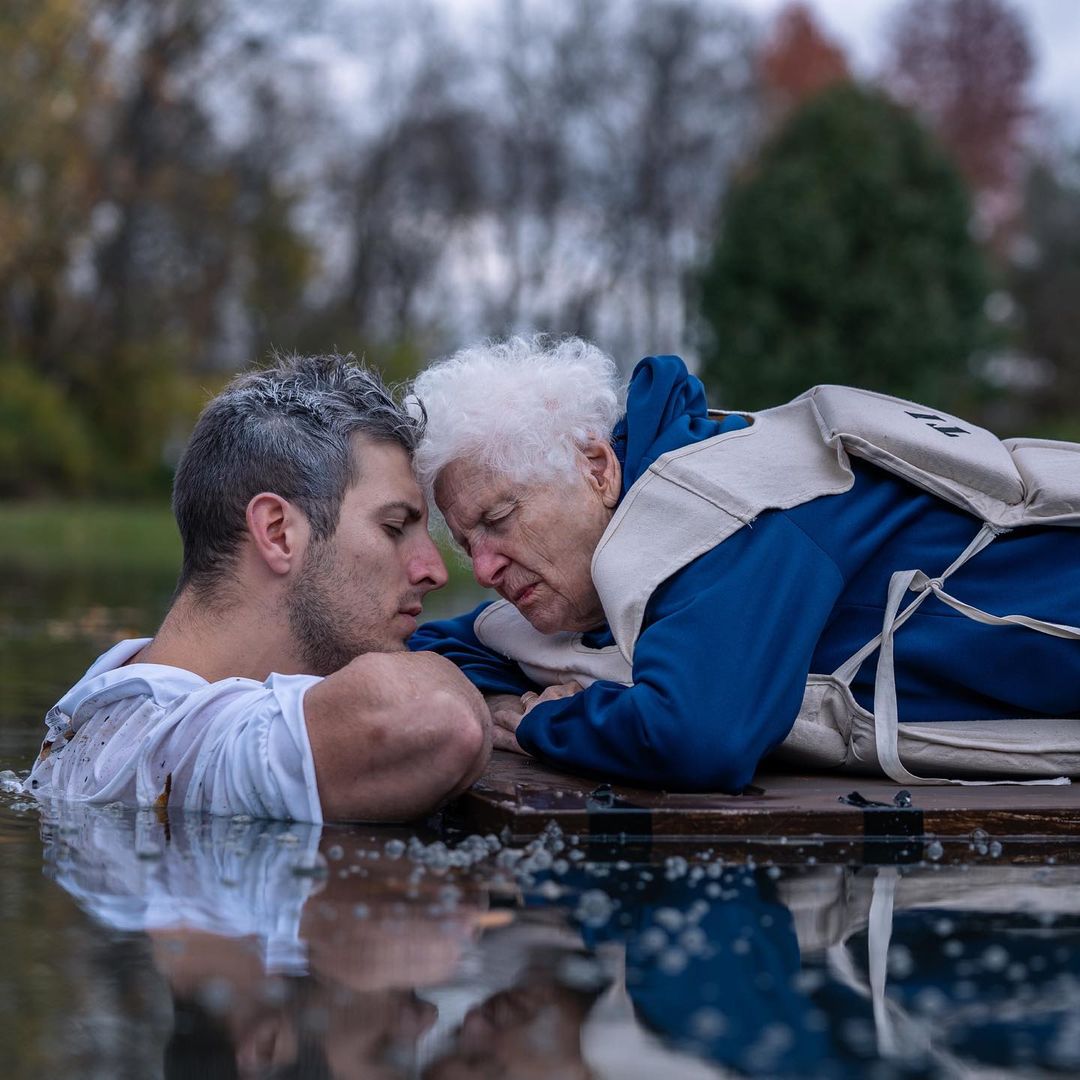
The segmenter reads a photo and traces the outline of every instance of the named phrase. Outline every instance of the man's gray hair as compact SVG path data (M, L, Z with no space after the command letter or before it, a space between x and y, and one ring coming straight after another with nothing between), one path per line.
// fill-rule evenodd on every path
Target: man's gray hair
M376 441L396 443L412 456L423 432L423 416L406 411L377 373L356 362L352 355L329 354L322 356L275 356L273 366L242 373L204 408L175 473L172 504L183 542L183 563L177 587L211 588L227 576L246 528L246 508L253 495L271 491L299 507L308 519L314 540L326 540L336 531L344 494L358 479L351 439L357 433Z
M541 335L528 339L516 337L469 347L437 362L418 375L411 388L427 417L426 430L413 460L419 480L429 496L440 471L455 459L468 458L519 481L541 481L572 473L578 449L591 439L607 441L623 410L624 390L614 361L593 344L574 337L556 339Z

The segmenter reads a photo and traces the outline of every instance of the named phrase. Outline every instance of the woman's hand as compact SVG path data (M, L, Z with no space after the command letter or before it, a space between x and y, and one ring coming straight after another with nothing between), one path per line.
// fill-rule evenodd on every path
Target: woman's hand
M520 698L523 709L522 715L526 715L537 705L548 701L552 701L572 696L584 689L575 679L565 683L552 685L544 689L542 693L527 692Z
M508 750L527 756L527 752L517 742L516 732L522 717L538 704L571 696L581 691L583 687L576 681L572 681L547 687L542 693L527 692L520 697L510 694L489 695L485 698L493 721L492 734L492 749Z
M492 694L485 697L492 719L492 749L508 750L526 756L526 751L517 743L516 730L524 711L523 699L514 694Z

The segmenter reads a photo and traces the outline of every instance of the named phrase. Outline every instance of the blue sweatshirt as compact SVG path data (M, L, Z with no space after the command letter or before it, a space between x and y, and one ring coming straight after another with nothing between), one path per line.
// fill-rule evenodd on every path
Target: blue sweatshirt
M674 790L740 791L750 780L760 760L788 734L798 712L808 672L831 673L880 631L890 575L905 568L940 573L966 546L980 529L978 520L870 464L852 458L855 482L847 493L821 497L790 510L767 512L664 582L650 599L634 654L632 687L601 680L575 696L536 706L522 721L516 734L522 747L545 761L619 781ZM930 597L896 633L895 649L899 718L913 722L1080 716L1080 645L1017 627L992 627L973 622ZM995 614L1021 613L1070 625L1080 622L1080 530L1044 527L1019 530L1001 537L949 578L952 595ZM643 359L631 380L626 414L612 437L624 469L624 493L661 454L743 424L739 417L710 421L702 386L676 356ZM410 648L434 650L454 661L482 691L519 693L535 688L515 663L483 646L471 630L479 609L456 619L425 624L413 635ZM852 685L856 701L872 709L876 653L863 664ZM586 636L584 644L602 648L612 640L605 626Z

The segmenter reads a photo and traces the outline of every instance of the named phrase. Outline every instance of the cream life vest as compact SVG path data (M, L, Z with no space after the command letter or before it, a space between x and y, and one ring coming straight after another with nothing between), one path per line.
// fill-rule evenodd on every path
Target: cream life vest
M819 497L849 491L854 481L848 454L865 459L964 510L984 523L973 542L946 567L897 567L892 574L881 632L833 673L809 674L800 713L774 757L796 767L884 774L901 784L984 783L962 777L1040 777L1029 783L1065 783L1067 775L1080 775L1080 721L1033 719L903 724L897 714L892 636L931 594L963 615L989 625L1017 625L1080 643L1080 628L1013 614L1001 617L977 610L945 591L946 578L1000 535L1020 526L1057 525L1080 527L1080 444L1031 439L1000 440L991 433L952 416L897 398L848 387L818 386L785 405L755 414L750 426L663 454L627 492L593 554L592 573L616 645L599 651L583 647L579 633L540 634L505 600L482 611L473 628L483 644L515 661L538 684L605 679L631 685L634 648L649 598L662 582L768 510L789 509ZM861 663L879 649L873 714L856 703L849 686Z

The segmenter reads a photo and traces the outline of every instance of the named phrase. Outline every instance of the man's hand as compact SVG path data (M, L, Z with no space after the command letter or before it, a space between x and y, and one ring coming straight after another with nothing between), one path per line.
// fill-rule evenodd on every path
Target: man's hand
M512 751L521 754L527 754L516 740L516 730L524 711L523 699L513 694L492 694L485 697L492 720L492 748Z

